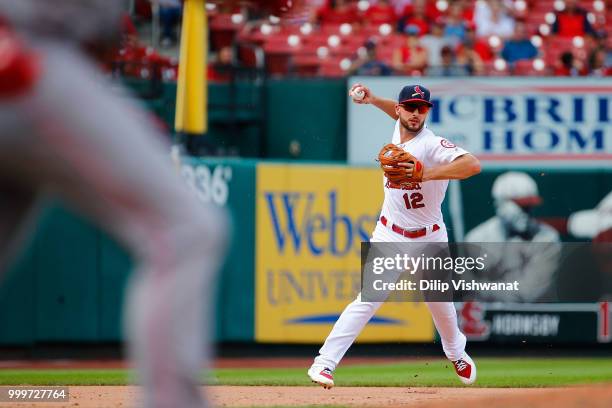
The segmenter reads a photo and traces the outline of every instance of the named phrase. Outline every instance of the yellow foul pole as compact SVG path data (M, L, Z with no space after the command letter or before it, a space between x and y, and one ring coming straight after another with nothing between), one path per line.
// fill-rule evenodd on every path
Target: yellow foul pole
M205 0L185 0L184 4L180 48L179 71L178 76L176 105L175 128L176 132L192 135L203 134L207 132L207 89L206 66L208 41L207 36L207 22Z

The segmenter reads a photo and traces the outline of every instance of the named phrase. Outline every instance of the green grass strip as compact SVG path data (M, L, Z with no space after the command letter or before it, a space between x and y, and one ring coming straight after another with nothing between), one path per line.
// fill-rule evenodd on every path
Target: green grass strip
M541 358L510 359L492 358L476 359L478 370L477 387L550 387L577 384L612 382L612 359L598 358L581 359L571 358L539 359ZM447 360L436 360L388 364L341 366L335 373L336 386L389 386L412 387L420 386L453 387L462 386L456 377L451 365ZM16 370L0 370L0 385L126 385L129 381L129 374L127 370L93 370L89 369L75 370ZM272 368L216 369L205 382L216 385L259 385L302 386L311 384L306 375L307 366L300 368Z

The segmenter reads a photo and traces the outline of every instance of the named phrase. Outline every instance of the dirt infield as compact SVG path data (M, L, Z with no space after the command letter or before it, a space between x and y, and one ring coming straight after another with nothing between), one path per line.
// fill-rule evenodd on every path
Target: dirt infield
M327 391L317 387L296 387L216 386L208 387L208 392L215 407L270 407L275 406L334 405L356 407L397 407L420 408L445 408L449 406L468 406L465 402L469 402L470 408L513 408L518 407L547 408L607 408L612 406L612 384L593 386L537 389L495 388L424 388L380 387L338 387ZM131 386L71 386L70 391L70 401L66 403L44 403L36 405L24 403L16 404L0 404L2 408L14 407L83 408L126 408L133 407L138 395L138 388Z

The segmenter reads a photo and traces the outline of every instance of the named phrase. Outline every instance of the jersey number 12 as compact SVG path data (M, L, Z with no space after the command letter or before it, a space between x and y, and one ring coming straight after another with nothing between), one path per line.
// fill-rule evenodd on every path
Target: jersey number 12
M423 199L423 195L421 193L415 192L410 195L409 197L407 192L403 196L405 204L407 209L414 209L421 208L425 206L426 205L422 203Z

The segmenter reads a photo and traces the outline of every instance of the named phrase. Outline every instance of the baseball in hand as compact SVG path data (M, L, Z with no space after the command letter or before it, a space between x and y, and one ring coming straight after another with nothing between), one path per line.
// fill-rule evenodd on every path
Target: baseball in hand
M365 97L365 91L362 87L358 87L353 90L351 95L353 100L358 101L360 101L364 99Z

